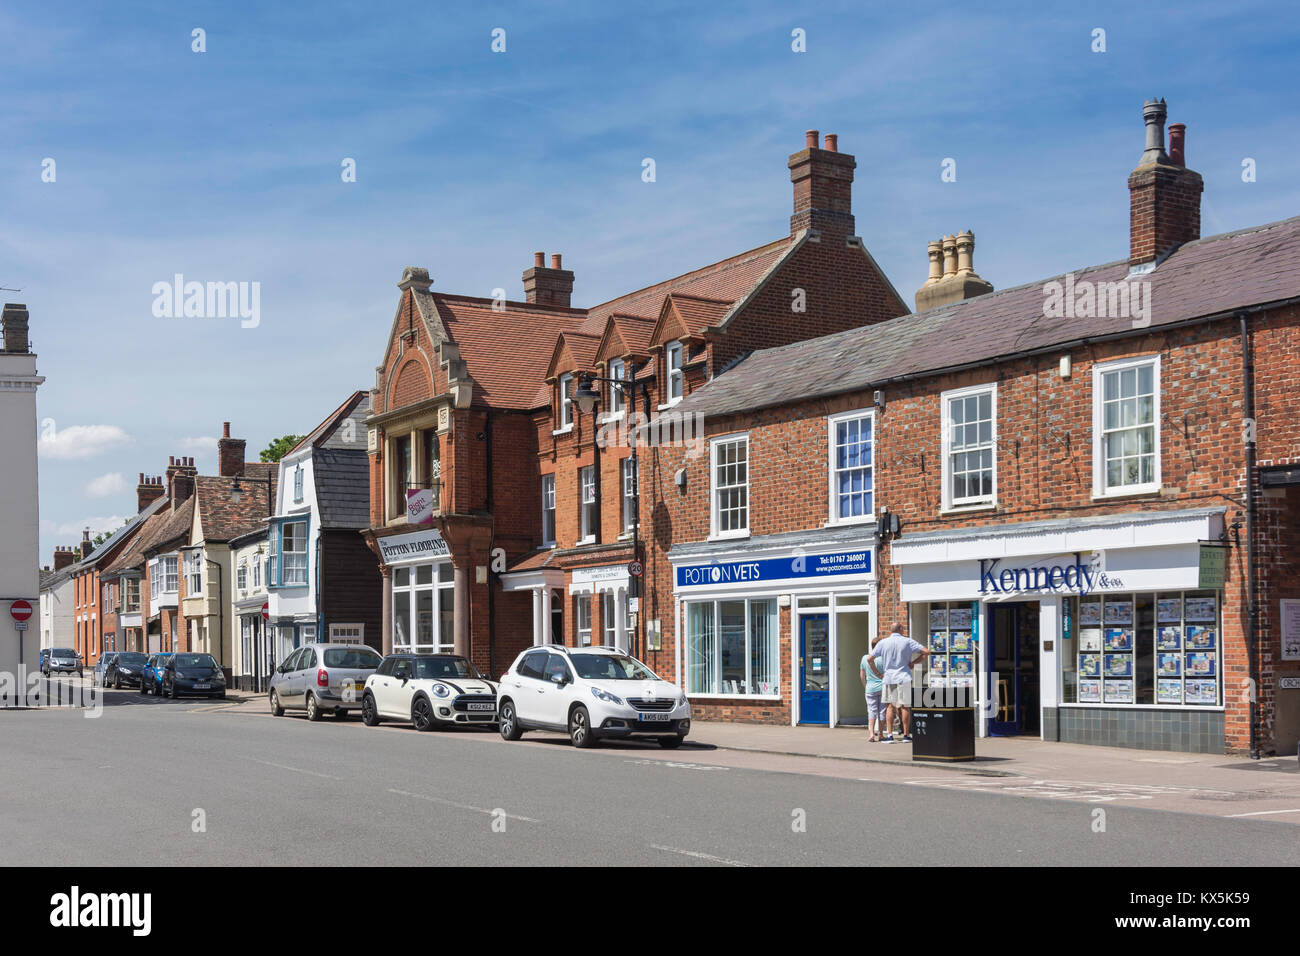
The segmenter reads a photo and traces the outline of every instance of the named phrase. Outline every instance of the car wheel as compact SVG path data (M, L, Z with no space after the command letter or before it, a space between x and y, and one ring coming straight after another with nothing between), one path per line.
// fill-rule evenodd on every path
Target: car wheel
M578 748L585 749L594 746L596 738L591 729L589 713L584 706L579 705L572 711L569 721L569 732L573 745Z
M269 696L270 709L273 717L280 717L284 715L285 711L281 704L276 691L272 690Z
M679 736L658 737L658 742L660 746L666 749L675 749L681 745L683 737Z
M319 721L321 714L316 698L314 694L309 692L306 698L306 716L309 721Z
M426 697L418 697L414 702L412 708L412 722L416 730L422 732L427 732L433 730L436 723L431 704Z
M370 727L379 726L380 720L373 696L369 693L363 694L362 709L362 718L365 725Z
M523 732L519 723L513 701L507 699L502 704L498 715L499 731L502 738L508 741L515 741L521 739Z

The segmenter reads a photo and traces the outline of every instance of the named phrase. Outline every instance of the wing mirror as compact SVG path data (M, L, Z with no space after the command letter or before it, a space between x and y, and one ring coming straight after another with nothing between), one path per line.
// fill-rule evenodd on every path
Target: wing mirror
M562 673L554 673L550 675L551 681L555 684L560 687L564 686L567 682L566 676Z

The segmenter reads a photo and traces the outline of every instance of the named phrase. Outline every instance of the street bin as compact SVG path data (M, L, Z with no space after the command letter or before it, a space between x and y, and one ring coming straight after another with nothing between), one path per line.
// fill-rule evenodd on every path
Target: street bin
M947 762L970 761L975 760L975 708L918 707L912 711L913 761Z

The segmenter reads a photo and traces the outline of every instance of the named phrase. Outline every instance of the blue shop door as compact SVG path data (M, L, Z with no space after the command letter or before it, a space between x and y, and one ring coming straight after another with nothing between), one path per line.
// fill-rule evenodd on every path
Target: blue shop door
M829 615L813 615L800 617L800 724L829 724L829 686L831 667L829 648Z

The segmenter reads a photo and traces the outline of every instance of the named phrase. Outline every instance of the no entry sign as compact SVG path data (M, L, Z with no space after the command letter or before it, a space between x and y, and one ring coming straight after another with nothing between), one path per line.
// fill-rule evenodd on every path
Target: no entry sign
M32 605L27 600L16 600L11 603L10 609L10 613L13 620L20 623L25 622L31 617L33 612Z
M269 601L264 603L261 609L261 613L264 620L269 620Z

